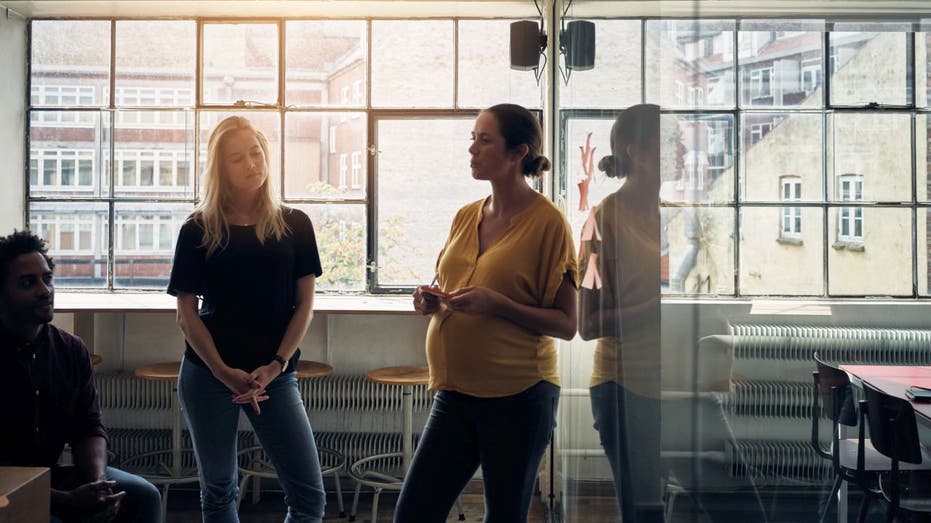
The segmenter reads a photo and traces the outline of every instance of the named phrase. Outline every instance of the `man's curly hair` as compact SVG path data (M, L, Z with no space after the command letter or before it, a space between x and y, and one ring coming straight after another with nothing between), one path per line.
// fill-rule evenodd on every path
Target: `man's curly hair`
M54 264L52 258L48 256L46 241L27 230L21 230L0 238L0 281L6 281L11 263L17 257L21 255L37 252L43 256L48 264L50 269L54 270Z

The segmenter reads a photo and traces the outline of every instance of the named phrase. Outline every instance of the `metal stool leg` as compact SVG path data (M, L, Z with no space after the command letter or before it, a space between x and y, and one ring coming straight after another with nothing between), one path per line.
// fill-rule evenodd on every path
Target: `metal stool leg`
M171 485L170 483L165 483L164 486L161 498L162 506L162 515L161 519L162 523L166 523L167 519L167 501L168 497L169 489Z
M246 489L249 480L252 476L248 474L244 474L240 480L239 489L236 502L237 512L239 511Z
M379 499L382 489L376 487L373 499L372 510L372 520L371 518L372 523L377 522L378 504Z
M357 482L357 483L353 500L352 508L350 513L349 520L351 522L355 521L356 517L361 488L362 484Z
M341 518L345 517L345 510L342 492L341 487L341 479L338 469L335 475L334 475L336 495L337 495L337 501L339 512L339 517Z

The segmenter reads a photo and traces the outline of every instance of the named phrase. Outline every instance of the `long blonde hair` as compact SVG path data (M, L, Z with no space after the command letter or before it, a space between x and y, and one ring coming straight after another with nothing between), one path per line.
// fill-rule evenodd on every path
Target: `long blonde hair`
M265 239L273 235L277 241L289 232L279 202L274 194L270 183L269 150L268 141L262 133L253 127L248 119L238 116L230 116L221 121L213 130L208 141L207 156L203 178L203 194L191 217L203 228L203 240L201 246L206 248L208 257L223 246L229 235L229 225L225 213L230 204L230 185L221 171L220 147L226 135L241 130L249 130L254 133L264 154L266 178L258 193L257 209L259 215L255 228L256 235L260 243L264 243Z

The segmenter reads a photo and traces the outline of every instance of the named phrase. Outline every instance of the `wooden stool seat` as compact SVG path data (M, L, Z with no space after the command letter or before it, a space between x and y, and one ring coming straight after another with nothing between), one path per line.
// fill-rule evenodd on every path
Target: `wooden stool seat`
M101 356L97 354L90 354L90 360L93 366L99 365L103 360L102 356Z
M422 366L395 366L375 369L366 373L366 379L381 384L399 386L409 386L424 385L428 383L429 379L429 372L428 367Z
M297 364L296 374L298 379L313 378L319 378L331 375L333 371L333 367L324 363L313 361L300 360Z
M137 378L154 381L175 381L178 379L181 362L177 361L175 362L169 362L153 364L140 367L135 369L134 374Z

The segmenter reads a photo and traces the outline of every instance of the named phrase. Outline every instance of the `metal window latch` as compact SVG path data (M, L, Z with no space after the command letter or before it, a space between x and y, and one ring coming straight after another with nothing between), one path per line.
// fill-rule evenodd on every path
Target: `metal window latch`
M375 156L381 152L376 146L375 144L370 144L367 149L369 154L374 157Z

